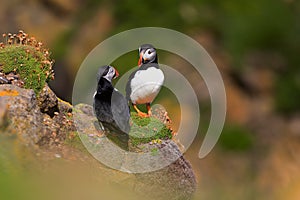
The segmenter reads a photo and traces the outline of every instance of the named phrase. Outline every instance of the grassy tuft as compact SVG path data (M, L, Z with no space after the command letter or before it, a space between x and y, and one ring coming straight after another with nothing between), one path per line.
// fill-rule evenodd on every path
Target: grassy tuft
M137 115L137 113L133 112L131 114L131 118L133 123L129 134L130 136L130 141L133 146L137 146L137 145L150 142L154 140L163 139L172 139L172 133L170 129L165 126L162 122L157 119L153 117L147 118L142 118Z
M45 83L55 78L52 68L53 61L50 58L50 54L48 50L44 48L42 43L37 41L34 37L30 37L22 31L20 31L19 34L3 34L5 42L0 44L0 71L6 74L10 73L19 74L22 81L24 81L24 87L27 89L33 89L37 95L43 87ZM12 35L10 37L7 35Z

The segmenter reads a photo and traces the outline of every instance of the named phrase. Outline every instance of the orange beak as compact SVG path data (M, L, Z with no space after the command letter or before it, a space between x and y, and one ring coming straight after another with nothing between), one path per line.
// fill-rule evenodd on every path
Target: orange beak
M115 69L115 74L114 79L118 77L119 76L119 72Z
M143 53L140 53L139 61L138 62L138 66L140 67L142 65Z

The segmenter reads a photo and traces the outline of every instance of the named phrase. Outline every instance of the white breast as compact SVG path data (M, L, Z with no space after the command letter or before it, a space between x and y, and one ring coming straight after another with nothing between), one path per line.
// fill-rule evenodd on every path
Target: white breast
M159 69L152 67L151 67L146 70L141 70L136 73L134 77L131 81L131 94L130 96L132 103L136 104L140 104L151 103L157 95L159 93L160 89L163 84L164 80L164 76L163 72Z

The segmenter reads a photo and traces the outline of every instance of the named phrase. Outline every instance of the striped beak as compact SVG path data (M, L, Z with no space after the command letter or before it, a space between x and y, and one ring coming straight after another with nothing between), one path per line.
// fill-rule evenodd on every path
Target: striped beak
M143 58L143 52L141 52L140 55L138 63L139 68L142 64Z
M115 73L113 79L117 78L118 76L119 78L119 73L115 68Z

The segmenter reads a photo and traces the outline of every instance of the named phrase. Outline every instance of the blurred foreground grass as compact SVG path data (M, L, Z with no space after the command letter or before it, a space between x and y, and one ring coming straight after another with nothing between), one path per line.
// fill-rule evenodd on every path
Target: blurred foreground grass
M63 158L57 157L58 152L30 151L28 147L22 146L17 139L11 136L0 135L0 199L7 200L38 200L43 199L48 200L59 199L72 199L76 200L85 199L129 199L138 199L142 198L133 192L130 184L127 185L121 182L113 182L112 179L118 174L111 174L108 176L104 169L100 167L100 163L89 157L89 162L86 158L87 155L77 151L69 152L69 158Z

